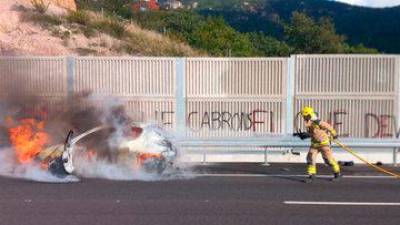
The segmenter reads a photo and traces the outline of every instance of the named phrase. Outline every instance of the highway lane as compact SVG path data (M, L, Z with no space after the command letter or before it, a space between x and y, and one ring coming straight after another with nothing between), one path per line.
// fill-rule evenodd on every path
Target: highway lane
M192 176L176 179L153 181L116 181L96 179L83 179L77 183L53 184L7 178L0 178L0 224L14 225L29 224L159 224L167 225L188 224L196 225L205 224L305 224L309 225L320 224L360 224L367 225L383 224L396 225L400 224L400 205L335 205L334 202L359 203L400 203L400 181L395 179L367 178L346 178L339 182L332 182L324 176L311 184L302 183L302 176L254 176L250 173L238 173L229 175L215 176L219 171L217 167L205 166L194 170L198 172L208 170L212 175ZM329 205L300 204L286 204L289 202L329 202ZM237 172L251 169L241 166Z

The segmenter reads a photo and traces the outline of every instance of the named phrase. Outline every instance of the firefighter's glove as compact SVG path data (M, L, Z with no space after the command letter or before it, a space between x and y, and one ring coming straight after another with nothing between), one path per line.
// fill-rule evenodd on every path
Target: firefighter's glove
M337 140L338 139L338 135L334 135L332 136L331 137L332 140Z
M293 136L297 136L298 137L302 140L309 138L310 136L308 133L304 132L300 132L298 133L294 133Z

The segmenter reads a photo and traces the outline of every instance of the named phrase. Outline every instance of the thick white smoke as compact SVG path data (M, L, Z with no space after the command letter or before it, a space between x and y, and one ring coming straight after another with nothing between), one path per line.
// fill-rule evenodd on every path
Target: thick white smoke
M163 130L158 126L154 124L142 124L143 132L139 137L133 140L129 141L123 136L118 137L111 134L107 143L115 144L120 149L129 149L132 151L138 150L142 153L161 154L169 161L173 161L174 166L170 168L162 175L153 172L151 173L147 172L143 167L139 167L130 161L117 161L111 162L98 157L95 154L93 157L87 158L85 154L79 154L88 151L84 147L80 148L76 145L75 149L76 153L74 158L76 174L82 177L97 178L102 178L116 180L139 180L148 181L172 179L182 179L191 178L190 168L180 163L179 155L175 155L173 151L161 143L169 139L168 133ZM166 177L165 173L168 174Z
M16 162L15 156L13 150L10 148L0 148L0 176L11 177L15 178L31 180L40 182L63 183L74 182L78 182L80 179L72 175L62 178L57 177L50 173L49 171L41 169L39 164L35 162L31 162L26 164L20 164Z
M136 180L149 181L160 180L161 176L154 174L150 174L138 168L134 168L133 165L129 165L117 163L110 163L108 160L101 159L94 156L90 159L83 157L79 157L75 158L75 173L79 176L89 178L100 178L114 180Z
M91 120L97 121L97 125L110 128L107 132L100 135L90 134L74 145L74 151L73 162L75 169L74 174L64 178L60 178L41 168L38 161L34 161L27 164L18 164L11 146L0 148L0 176L12 177L32 180L44 182L74 182L79 181L78 177L87 178L97 178L117 180L138 180L149 181L169 179L176 179L189 178L188 170L172 171L167 171L170 176L162 176L156 173L149 173L140 167L134 166L133 159L130 161L118 160L114 157L122 149L130 149L131 153L137 151L144 153L159 154L163 153L166 157L178 157L167 152L165 142L172 136L166 132L155 124L138 124L143 130L140 136L135 139L126 135L127 128L129 132L132 122L129 117L125 114L124 103L118 99L102 96L102 97L89 95L85 99L83 106L88 103L96 108L90 108L90 115L96 115L97 118L86 117ZM86 154L88 150L94 151L100 148L102 152L97 152L89 158ZM76 136L88 129L88 127L80 129ZM82 113L76 113L80 116L76 120L82 120ZM179 159L173 160L175 164L179 164ZM74 116L68 119L74 121ZM86 108L81 112L88 112ZM179 167L183 168L181 164Z
M49 98L49 93L45 92L41 93L41 89L33 88L26 80L27 75L22 72L7 73L7 82L0 82L2 94L0 104L0 176L6 176L48 182L64 182L77 181L77 177L91 177L120 180L154 180L156 175L146 173L129 165L129 160L116 160L115 153L120 151L121 147L127 147L133 150L137 147L144 152L159 153L163 149L160 145L164 136L158 137L152 136L157 134L156 129L146 125L144 134L140 142L131 142L130 135L132 121L124 107L125 103L120 99L109 96L92 95L90 90L77 93L66 98ZM64 179L58 178L45 170L41 169L40 160L36 159L27 164L20 164L16 159L8 137L10 129L22 120L27 118L45 123L44 132L50 135L50 140L45 143L45 147L56 146L62 147L69 131L73 130L75 136L84 133L97 126L102 126L111 128L86 137L75 146L77 147L97 151L90 161L83 153L80 157L74 157L76 170L76 177L71 176ZM34 71L31 64L21 66L18 71ZM59 84L52 84L53 80L34 80L34 82L46 82L47 87ZM42 158L50 158L46 151ZM59 153L64 148L55 148ZM8 122L11 117L12 125Z

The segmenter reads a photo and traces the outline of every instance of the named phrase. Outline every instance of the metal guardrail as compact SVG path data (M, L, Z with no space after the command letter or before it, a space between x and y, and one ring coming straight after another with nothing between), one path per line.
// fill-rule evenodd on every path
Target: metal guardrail
M178 139L174 140L177 146L182 147L262 147L264 150L264 163L268 165L268 156L269 152L267 148L306 148L310 146L310 140L302 140L289 136L281 136L279 137L256 137L238 138L208 139L197 139L193 138L183 139ZM339 140L345 145L351 148L393 148L393 165L397 167L397 154L400 148L400 139L388 138L390 139L368 139L364 138L354 139L344 138ZM201 153L207 153L207 150L201 150ZM216 153L216 151L214 150L209 153ZM334 148L338 148L338 146L333 146ZM195 153L199 151L191 151ZM229 153L233 153L233 151L229 151Z

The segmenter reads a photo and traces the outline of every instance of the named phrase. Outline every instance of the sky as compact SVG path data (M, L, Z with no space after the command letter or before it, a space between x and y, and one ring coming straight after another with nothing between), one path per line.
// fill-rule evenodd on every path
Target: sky
M388 7L400 5L400 0L336 0L334 1L344 2L350 4L363 6L376 7Z

